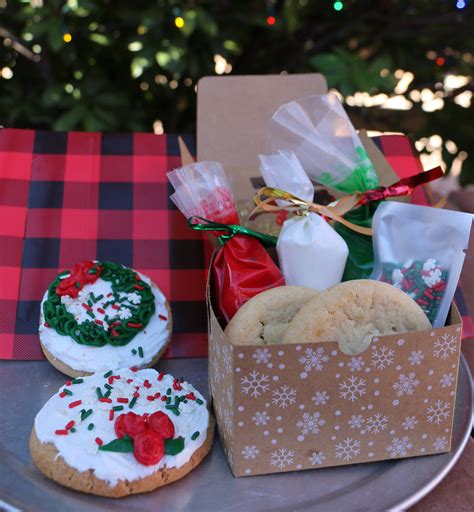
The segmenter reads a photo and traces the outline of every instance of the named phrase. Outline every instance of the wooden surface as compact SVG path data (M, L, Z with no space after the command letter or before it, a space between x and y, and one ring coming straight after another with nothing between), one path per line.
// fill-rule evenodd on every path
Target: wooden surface
M442 482L428 495L416 505L410 509L410 512L469 512L474 511L474 440L472 436L462 456L454 468ZM461 278L463 290L471 315L474 311L474 235L471 231L470 242ZM461 191L451 194L449 202L446 208L462 210L468 212L474 213L474 190L469 191ZM472 373L474 373L474 339L463 340L462 350L469 364Z

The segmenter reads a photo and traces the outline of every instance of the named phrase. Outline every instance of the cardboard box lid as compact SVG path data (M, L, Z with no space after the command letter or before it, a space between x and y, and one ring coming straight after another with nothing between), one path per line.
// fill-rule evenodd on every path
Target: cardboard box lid
M268 124L274 112L283 104L301 97L316 94L323 94L327 92L326 78L319 74L293 74L291 75L271 75L204 77L198 82L197 103L197 161L214 160L222 163L231 181L234 194L237 199L252 197L254 191L249 177L259 176L258 167L258 154L265 152Z

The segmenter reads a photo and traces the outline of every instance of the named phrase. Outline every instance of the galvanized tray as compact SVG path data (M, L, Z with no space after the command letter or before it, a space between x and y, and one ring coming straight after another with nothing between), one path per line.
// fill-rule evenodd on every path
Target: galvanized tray
M151 493L118 500L96 497L68 490L43 477L32 464L28 449L28 440L35 414L64 381L64 377L47 362L0 361L0 395L3 411L0 420L0 510L77 512L114 510L119 511L167 510L172 511L260 511L277 510L360 511L403 510L415 503L434 488L446 475L460 456L471 431L472 399L471 377L466 361L462 356L460 369L453 437L453 448L450 453L423 457L256 477L234 478L229 469L217 436L211 453L194 471L180 481ZM157 367L178 376L183 375L205 394L207 390L207 361L203 359L164 360Z

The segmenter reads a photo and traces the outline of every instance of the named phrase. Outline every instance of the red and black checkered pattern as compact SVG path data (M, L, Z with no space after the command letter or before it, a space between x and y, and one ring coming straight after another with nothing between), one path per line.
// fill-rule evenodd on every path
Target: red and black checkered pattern
M174 338L167 356L203 356L207 355L206 314L204 298L206 269L210 248L200 234L188 229L181 214L168 199L170 192L165 172L180 165L178 138L170 135L132 134L67 133L3 129L0 136L0 359L34 359L42 357L37 334L40 303L44 292L57 273L81 260L93 259L117 261L149 275L170 300L174 318ZM193 149L193 139L185 137L188 146Z
M4 129L0 133L0 359L42 359L37 333L40 301L44 292L57 273L81 260L96 259L116 261L132 267L150 276L170 300L174 318L174 335L167 357L198 357L207 355L206 314L204 298L206 274L211 248L199 233L188 229L181 214L168 199L170 192L165 172L181 164L177 135L129 134L67 133ZM401 178L420 171L422 166L405 136L391 135L374 139ZM465 336L472 335L472 324L459 289L455 299L465 319ZM415 201L426 205L426 198L422 191L416 191ZM192 152L194 145L192 137L184 137Z

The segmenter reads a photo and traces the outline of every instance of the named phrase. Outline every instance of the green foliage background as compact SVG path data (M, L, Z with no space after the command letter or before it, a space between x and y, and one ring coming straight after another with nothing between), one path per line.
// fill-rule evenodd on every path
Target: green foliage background
M5 126L46 128L58 130L151 131L155 120L161 120L166 131L193 131L195 127L195 84L201 76L215 74L214 55L219 54L230 63L234 74L294 73L319 71L325 74L331 87L336 88L345 96L361 91L394 95L395 69L414 72L415 77L404 95L409 98L410 91L425 89L442 92L444 108L431 112L424 112L421 102L414 102L411 110L390 110L377 107L347 107L356 126L383 131L403 131L418 139L436 134L455 142L457 149L453 155L443 147L443 158L448 167L459 151L470 152L474 135L473 110L456 104L453 99L460 93L473 90L472 79L457 90L443 90L443 79L447 73L472 76L474 60L474 9L469 0L463 10L456 9L456 0L378 0L345 0L342 11L335 11L331 0L230 1L123 0L0 0L0 68L9 67L14 75L0 79L0 124ZM472 155L463 164L462 183L474 182L474 159ZM176 28L176 16L184 17L184 27ZM269 26L267 16L275 16L276 24ZM72 34L71 43L64 42L64 34ZM442 65L435 64L438 57L443 58Z

